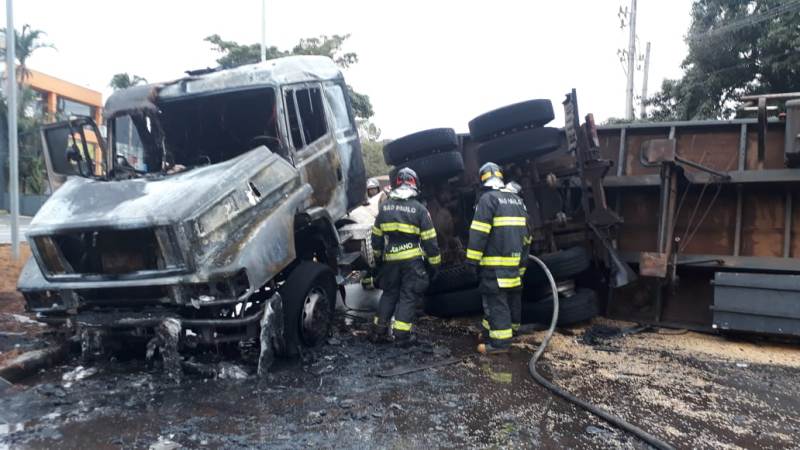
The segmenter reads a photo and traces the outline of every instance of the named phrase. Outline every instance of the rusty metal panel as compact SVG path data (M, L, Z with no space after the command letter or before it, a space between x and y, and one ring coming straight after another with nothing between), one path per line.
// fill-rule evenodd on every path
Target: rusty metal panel
M657 207L659 202L658 191L651 189L647 190L629 190L621 192L621 215L625 221L620 227L619 250L624 251L644 251L657 252L657 238L658 220Z
M785 201L782 189L777 189L773 186L752 187L743 193L742 222L742 233L741 256L766 256L781 257L783 253L783 245L785 221L784 213L785 207Z
M614 162L615 167L618 166L618 160L620 140L620 130L606 130L604 131L598 130L599 142L599 149L601 158L607 160Z
M768 125L764 164L762 169L781 169L785 168L784 144L785 132L785 125L781 123L772 123ZM747 137L748 141L746 156L747 155L745 170L756 170L759 168L758 161L758 135L756 127L748 127L748 133Z
M640 160L641 155L642 145L645 141L657 139L664 139L668 138L669 128L665 128L658 132L653 132L643 133L640 131L627 130L626 139L626 146L627 150L625 163L626 171L626 175L638 175L657 174L661 171L659 167L647 167L643 166Z
M681 238L679 245L682 249L681 253L694 254L733 255L734 251L736 220L736 205L737 199L735 189L730 186L724 187L709 210L710 201L716 195L717 185L708 185L703 196L702 202L695 212L695 206L704 187L696 185L692 185L678 214L674 230L675 236ZM683 190L679 190L678 196L683 196ZM692 218L692 224L688 223Z
M677 129L676 133L677 147L677 154L687 159L719 171L737 170L739 145L739 127L730 127L711 130L706 130L701 133L688 129ZM700 171L691 167L685 167L686 172L695 173Z
M674 162L676 153L676 139L654 139L650 140L644 141L640 150L643 160L650 164L658 164L664 162Z

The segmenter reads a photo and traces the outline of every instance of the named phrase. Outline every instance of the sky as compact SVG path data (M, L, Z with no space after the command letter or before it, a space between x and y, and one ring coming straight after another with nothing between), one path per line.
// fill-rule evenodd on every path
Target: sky
M625 75L616 50L627 47L627 30L620 30L619 7L630 5L630 0L490 1L408 0L400 2L267 0L267 43L288 50L301 38L325 34L351 34L344 50L358 53L359 63L345 71L345 79L358 91L370 96L376 114L372 120L382 131L382 138L395 138L427 128L448 127L466 133L468 121L479 114L507 104L534 98L552 99L557 114L553 126L564 126L560 103L569 90L577 88L581 115L592 111L599 123L610 117L624 117ZM150 82L170 80L182 76L185 70L214 66L217 55L203 38L214 33L243 44L261 41L261 0L145 0L129 1L105 0L15 0L15 22L18 30L24 23L47 32L46 40L57 48L39 50L29 61L29 67L102 92L105 99L111 93L108 84L114 73L129 72L147 78ZM638 0L637 36L641 50L649 40L652 44L648 92L655 93L664 78L681 77L680 64L686 53L685 35L689 25L691 0ZM641 94L641 72L637 72L635 92Z

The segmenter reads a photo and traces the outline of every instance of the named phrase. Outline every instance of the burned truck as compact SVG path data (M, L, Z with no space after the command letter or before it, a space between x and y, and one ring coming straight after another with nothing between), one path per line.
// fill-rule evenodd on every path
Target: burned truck
M19 277L18 288L24 295L28 309L42 322L66 325L84 334L102 337L109 334L148 338L167 320L183 339L189 337L202 344L236 342L261 336L262 352L268 361L273 354L292 355L321 341L330 328L337 295L337 270L343 254L338 221L365 199L365 170L348 90L340 71L330 58L304 56L283 58L227 70L201 71L168 83L137 86L114 93L106 103L107 140L89 118L76 118L42 128L47 172L53 193L32 221L27 238L33 254Z

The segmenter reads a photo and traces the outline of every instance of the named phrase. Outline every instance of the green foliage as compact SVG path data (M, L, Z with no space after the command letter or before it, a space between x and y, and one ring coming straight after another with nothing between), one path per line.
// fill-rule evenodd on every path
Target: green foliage
M782 14L768 14L787 2L783 0L695 0L692 9L692 22L687 37L689 52L682 64L684 75L680 80L664 80L660 91L646 101L650 107L649 118L657 120L686 120L716 118L730 118L736 114L735 105L742 95L765 93L791 92L800 90L800 15L795 11Z
M293 47L291 51L283 51L273 46L266 48L266 59L272 59L292 55L318 55L330 57L339 67L347 68L358 62L358 57L356 53L342 51L343 44L350 37L349 33L344 35L323 35L316 37L301 39L298 44ZM221 56L217 59L217 63L223 68L232 68L247 64L253 64L260 61L260 44L243 45L233 41L223 40L219 35L215 34L205 38ZM348 85L350 95L355 116L364 119L371 117L374 113L369 96L356 92Z
M133 75L126 73L118 73L113 75L109 85L114 91L129 88L136 85L143 84L147 83L147 80L143 77L133 74Z
M223 40L219 35L215 34L205 38L204 40L212 44L214 50L223 55L217 59L217 63L223 68L227 69L237 67L243 65L256 63L260 61L260 44L243 45L236 42ZM266 48L266 53L267 59L272 59L290 55L290 53L278 50L276 47L272 46Z
M36 51L43 48L55 48L52 44L43 42L41 38L46 34L42 31L33 29L26 23L19 32L15 30L15 52L18 63L16 76L18 84L18 137L20 193L43 194L46 190L46 170L44 164L40 137L38 131L43 122L43 118L35 112L32 116L25 113L36 103L37 95L33 89L22 85L23 81L31 75L27 67L27 60ZM3 126L7 128L7 104L4 96L0 100L0 122ZM8 171L7 161L2 161L2 169ZM5 58L5 50L1 49L0 54ZM1 33L6 33L4 28ZM1 190L6 190L4 185Z
M384 144L381 142L373 140L362 140L361 145L368 179L369 178L381 175L385 175L389 173L390 168L384 161L382 152Z
M18 135L20 193L25 194L42 194L46 192L46 169L44 165L41 140L39 134L39 128L42 124L42 116L29 116L20 112L17 125ZM21 112L26 111L35 100L35 93L30 87L23 87L19 90L18 99L18 105ZM0 96L0 125L5 129L7 125L7 104L4 96ZM2 169L8 174L8 160L0 161ZM4 191L8 188L4 185L0 191Z
M30 76L30 72L27 68L27 60L35 51L44 48L55 48L52 44L43 42L42 38L47 34L44 31L36 29L32 29L29 24L24 24L21 31L15 29L15 55L19 65L16 70L19 84ZM6 51L3 47L0 51L0 56L5 60L6 55ZM6 29L2 28L0 31L5 36Z
M341 48L344 42L351 36L348 34L344 35L335 35L331 36L323 35L316 37L301 39L297 45L292 49L291 54L298 55L321 55L330 57L338 65L343 68L347 68L358 62L358 58L357 54L352 52L346 53L342 53Z
M373 116L374 112L369 96L367 95L356 92L350 85L346 85L351 99L351 103L355 117L363 119L367 119Z

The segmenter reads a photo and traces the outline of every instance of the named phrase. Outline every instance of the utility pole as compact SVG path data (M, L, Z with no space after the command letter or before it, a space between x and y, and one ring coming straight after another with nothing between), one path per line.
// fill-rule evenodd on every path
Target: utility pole
M19 218L18 165L17 102L17 93L15 63L15 30L13 20L13 0L6 0L7 17L6 28L6 49L7 103L8 110L7 112L9 151L10 193L11 233L12 254L15 259L19 259L19 243L18 228Z
M651 43L647 41L646 46L643 74L642 88L641 103L640 115L642 119L646 119L646 105L648 85L649 64L650 60L650 55Z
M634 120L633 99L635 66L636 48L635 39L636 41L636 28L637 0L631 0L631 7L629 21L629 42L627 54L627 80L626 93L625 116L627 120Z
M266 61L266 0L262 0L261 21L261 48L260 46L261 54L261 62Z

